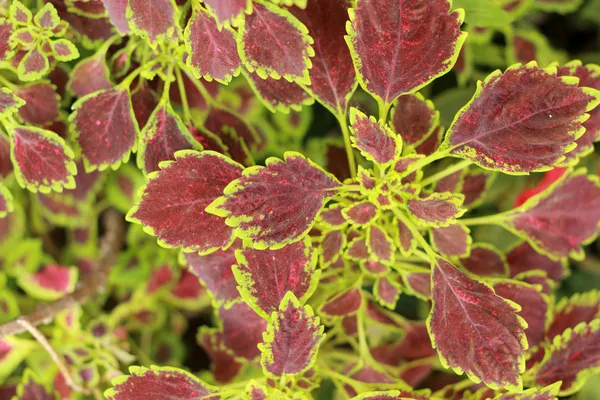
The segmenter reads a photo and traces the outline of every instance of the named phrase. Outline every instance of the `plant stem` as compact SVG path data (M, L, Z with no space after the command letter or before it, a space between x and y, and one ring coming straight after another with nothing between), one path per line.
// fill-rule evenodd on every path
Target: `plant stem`
M449 167L425 179L421 182L421 186L425 187L426 186L442 179L466 168L472 164L472 161L468 160L464 160Z
M383 123L387 122L387 117L392 104L390 103L380 103L379 106L379 121Z
M435 260L438 256L437 255L418 230L416 226L412 222L400 209L394 208L392 210L399 220L404 223L407 228L409 229L413 236L421 246L429 257L431 261Z
M500 224L505 221L509 219L517 210L513 209L506 212L502 212L502 213L485 216L473 218L460 219L459 221L465 225L471 225Z
M359 343L359 347L361 359L366 363L372 365L375 363L370 352L367 341L366 336L365 327L364 308L361 307L357 314L357 324Z
M17 86L15 84L11 82L7 79L1 74L0 75L0 83L12 90L15 90L13 89Z
M336 117L340 125L342 131L348 162L350 173L352 178L356 177L356 173L357 171L353 148L352 148L348 126L346 120L346 111L337 114Z
M421 169L426 166L435 161L439 160L448 156L449 154L449 149L444 151L439 151L432 154L410 165L409 165L408 169L403 174L407 176L413 172L417 170Z
M180 68L175 68L175 72L183 110L183 116L184 124L189 125L191 121L191 114L190 110L186 91L183 79Z

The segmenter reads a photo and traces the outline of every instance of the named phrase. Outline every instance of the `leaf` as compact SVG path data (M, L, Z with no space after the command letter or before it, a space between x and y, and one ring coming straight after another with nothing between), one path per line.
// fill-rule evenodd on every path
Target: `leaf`
M439 112L435 110L433 103L429 100L427 100L419 93L414 94L401 95L394 103L390 124L395 133L399 135L406 144L411 145L417 145L433 134L434 129L438 126L439 120Z
M248 305L267 320L272 312L277 311L280 304L283 300L286 293L291 292L303 303L310 297L316 288L320 274L315 271L316 258L312 252L312 247L308 237L306 240L290 244L278 250L258 250L247 248L236 252L237 265L233 266L233 272L238 285L239 292Z
M348 18L348 9L351 3L347 0L315 0L309 2L304 10L295 7L290 10L308 29L314 41L313 47L315 54L312 60L313 67L308 71L311 85L305 87L317 100L336 115L347 109L348 102L357 85L356 74L349 50L344 40L345 28Z
M78 277L78 270L74 267L67 267L53 264L49 264L39 271L33 274L23 274L18 277L18 284L27 294L33 298L48 301L54 301L70 293L74 290Z
M238 51L243 63L250 72L256 72L261 78L265 79L269 76L274 79L286 78L286 80L306 84L311 83L307 71L313 66L309 58L315 55L311 45L313 41L304 25L288 11L266 3L255 2L253 12L246 17L245 24L240 26L237 39L238 43Z
M390 275L377 278L374 287L374 296L377 301L383 306L391 310L394 310L397 302L401 293L400 286L398 283L390 279Z
M341 230L332 230L324 234L321 243L321 251L320 264L321 268L325 268L331 264L337 261L342 253L346 245L346 238L343 234Z
M546 332L546 337L551 340L555 337L560 335L568 329L572 329L582 322L589 323L600 316L600 293L595 290L590 292L580 293L576 293L572 296L568 298L566 297L562 298L553 311L553 318Z
M268 78L264 79L256 74L248 72L244 74L247 78L248 82L259 98L268 110L274 113L278 112L287 113L291 110L300 111L304 105L313 105L314 99L308 95L296 82L289 82L284 79L277 80Z
M256 132L243 118L243 117L227 109L212 107L204 122L204 127L211 132L218 136L229 147L229 151L233 154L233 149L231 149L230 143L228 138L233 130L233 134L242 138L249 149L256 149L260 140Z
M366 238L359 237L352 240L349 244L345 254L346 257L352 260L359 261L366 261L369 257L370 253L366 243Z
M192 149L202 150L202 146L195 140L179 116L173 109L169 102L163 100L154 111L141 133L139 146L137 157L137 166L146 174L159 170L159 164L164 161L174 160L176 151Z
M525 211L515 213L507 223L516 233L525 239L537 250L554 259L570 256L579 260L584 257L584 252L581 246L588 243L596 236L598 225L600 221L600 186L596 177L587 177L584 169L571 173L566 173L544 193L533 197L520 208Z
M13 44L11 40L10 40L13 33L13 28L12 23L3 18L0 18L0 62L7 60L10 56L12 52Z
M275 377L303 374L315 363L319 346L325 337L324 333L324 327L319 324L319 318L314 316L311 306L303 306L293 293L289 292L283 298L278 310L272 313L270 322L265 333L263 333L263 343L258 345L261 352L261 364L268 376Z
M431 275L430 271L422 268L415 269L411 268L411 270L402 271L402 278L406 288L406 292L415 296L425 301L429 301L431 298Z
M474 382L482 382L492 388L522 388L521 374L524 370L525 365L523 353L527 346L524 330L525 322L514 313L517 307L498 296L487 286L466 276L450 263L439 258L434 264L432 277L433 289L433 308L427 321L433 344L437 350L444 367L451 367L459 374L465 372ZM474 332L468 336L464 332Z
M77 48L74 43L66 39L59 39L51 42L52 52L56 60L64 62L70 61L79 58L80 54Z
M110 400L131 400L141 398L155 398L159 397L168 398L172 400L186 400L192 398L203 398L209 400L216 400L221 397L216 394L218 389L203 382L190 373L183 370L171 367L159 367L153 366L149 369L144 367L137 367L133 366L128 368L131 375L127 376L121 376L112 380L113 388L106 390L104 396ZM216 396L209 396L214 393Z
M463 8L466 14L465 19L468 24L479 27L501 27L510 24L513 19L502 7L502 2L470 0L453 0L453 8Z
M321 213L319 217L321 222L330 228L340 228L344 227L347 223L347 221L343 215L342 211L344 207L340 204L335 204L330 206Z
M60 106L60 97L55 90L55 86L47 82L41 82L19 87L16 91L16 95L26 102L19 110L19 115L25 123L44 126L58 119Z
M574 78L556 77L556 68L540 69L533 62L524 66L516 65L508 69L503 73L498 72L490 75L483 83L479 83L477 90L471 101L459 112L447 133L445 144L453 155L471 160L482 167L517 174L546 170L564 159L564 154L573 148L573 142L583 133L582 124L588 117L584 113L594 108L600 100L600 93L592 89L577 87Z
M142 83L138 89L131 94L131 103L135 116L135 118L140 128L144 128L148 121L152 113L159 103L159 100L149 84Z
M252 4L251 0L205 0L204 2L209 11L216 16L217 25L221 28L223 26L240 26L244 20L244 14L250 14L252 11Z
M486 243L479 243L472 246L469 256L460 260L465 269L473 274L480 276L508 276L508 265L506 259L502 253L493 246Z
M539 270L544 271L548 277L558 282L568 275L568 269L566 260L558 261L553 260L546 256L537 252L528 242L524 242L514 247L506 254L506 258L509 265L510 276L513 277L524 272Z
M33 127L18 127L10 131L11 147L11 157L13 161L17 180L22 187L34 192L48 193L52 191L62 192L63 188L70 189L75 187L74 176L77 172L76 166L73 160L74 156L73 151L68 147L63 139L53 132Z
M365 225L370 223L374 221L378 214L378 209L376 205L368 201L363 202L355 203L343 209L342 212L343 217L347 220L352 224L359 225Z
M450 3L446 0L380 0L376 2L369 0L359 0L350 13L351 24L347 27L348 35L347 40L362 87L376 98L380 105L390 105L399 95L415 92L436 78L449 72L467 35L459 30L464 16L463 10L450 13Z
M127 220L142 224L145 231L157 236L160 244L167 247L181 247L189 251L199 251L206 254L229 246L233 242L232 229L225 225L223 219L205 212L206 206L221 195L226 186L242 174L242 166L217 153L206 151L201 153L193 151L180 151L175 154L175 161L165 163L162 169L149 177L149 181L142 193L140 203L128 213Z
M483 201L487 190L492 184L494 180L494 175L484 172L469 170L462 175L462 183L460 187L460 191L465 197L463 205L464 207L473 208L478 207Z
M9 116L18 111L21 107L25 105L25 101L12 92L9 88L2 88L0 91L0 118L3 118Z
M130 31L128 21L126 15L128 0L102 0L103 5L106 10L109 20L121 35L127 35Z
M57 395L54 390L50 387L31 370L32 369L27 368L22 375L22 380L17 387L16 394L12 399L27 400L57 400Z
M470 234L470 229L466 226L459 223L455 223L446 227L434 228L431 229L431 241L434 248L441 254L450 257L467 257L471 251L471 245L473 240Z
M371 259L361 261L360 266L366 274L372 275L377 277L387 275L390 269L389 265L387 265L379 261Z
M596 319L589 323L582 322L575 327L554 338L552 345L547 348L543 361L537 366L533 372L536 385L545 386L555 382L562 381L558 395L565 396L575 393L583 386L587 377L597 374L600 369L600 352L598 348L600 341L600 320Z
M197 78L203 78L209 81L213 79L223 83L227 83L240 72L241 61L237 51L235 32L227 28L219 30L216 23L207 11L200 8L196 8L185 30L185 45L188 53L187 64Z
M158 40L174 38L180 36L180 29L178 24L179 18L179 7L175 4L173 0L154 0L150 8L146 0L129 0L126 12L126 17L129 23L129 26L133 32L143 37L147 37L151 44Z
M558 393L560 387L560 383L556 383L541 389L535 388L531 388L520 393L514 393L500 394L492 400L555 400Z
M14 211L13 199L12 195L6 186L0 182L0 219L4 218L10 213Z
M33 20L34 20L35 25L44 30L53 30L59 25L60 21L57 11L53 4L47 3L36 13Z
M36 342L29 340L21 339L14 336L8 336L6 337L0 338L0 360L2 361L0 364L0 382L4 382L11 374L24 360L32 351L36 350Z
M132 107L130 96L127 90L116 88L99 92L95 92L80 99L73 105L74 112L70 115L69 120L72 124L72 133L81 150L86 169L90 171L96 169L103 170L109 167L116 169L121 163L129 160L130 154L135 148L139 130Z
M258 249L276 249L301 239L310 230L325 202L333 195L340 184L335 178L298 153L287 152L282 160L271 158L267 159L265 167L248 168L242 177L230 184L224 191L224 196L218 199L208 207L208 211L226 218L227 225L235 228L236 235L241 238L253 240L253 246Z
M238 302L227 308L223 306L220 307L218 313L222 321L225 346L233 351L236 356L251 360L260 355L260 351L257 346L262 340L262 336L267 327L267 321L261 317L251 308L244 302Z
M410 198L407 203L408 210L417 223L422 226L443 227L448 226L465 213L466 209L461 209L463 198L452 194L444 191L444 193L434 193L425 198Z
M109 89L114 85L111 81L109 68L105 60L105 56L104 52L100 52L78 62L71 72L67 86L68 90L78 97L83 97L94 92Z
M198 342L208 354L211 360L211 371L217 383L223 384L232 381L238 374L243 365L236 361L233 352L225 346L224 342L223 333L213 328L209 328L202 326L199 331L198 336Z
M376 225L372 225L368 227L367 236L367 246L371 254L371 257L380 262L386 264L393 264L395 257L395 247L393 241L387 232L386 232L380 227Z
M40 51L36 46L33 49L29 50L21 60L17 68L17 73L20 80L25 81L33 81L38 80L44 76L49 70L49 61L47 56Z
M400 156L402 149L402 142L397 140L392 130L382 122L378 123L374 117L369 117L355 108L350 108L350 119L351 129L353 136L351 137L354 147L360 150L361 154L370 161L383 165L390 163Z
M392 390L388 391L380 391L366 392L352 398L351 400L402 400L407 399L422 400L426 400L430 397L423 395L414 395L409 392L402 390Z
M329 318L345 316L347 315L356 313L360 308L363 302L361 288L353 287L345 291L338 293L327 300L320 308L319 313Z
M19 0L14 0L9 9L9 20L13 21L18 25L29 25L33 21L33 17L32 13L29 8L22 4Z

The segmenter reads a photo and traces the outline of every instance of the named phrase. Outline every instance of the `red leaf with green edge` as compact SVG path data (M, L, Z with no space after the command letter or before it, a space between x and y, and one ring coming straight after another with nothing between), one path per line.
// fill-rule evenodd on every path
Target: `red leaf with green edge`
M324 327L319 324L319 318L314 316L311 306L303 306L293 293L288 292L283 298L277 310L272 313L270 322L263 334L263 342L258 346L261 352L261 363L267 375L274 378L289 375L298 375L307 371L315 362L319 346L325 337L324 333Z
M131 103L138 126L141 128L145 127L154 109L158 106L159 100L149 84L146 83L142 83L139 88L132 93L131 98Z
M257 384L255 380L250 380L247 385L244 392L244 399L253 400L266 400L268 397L268 389L264 386Z
M366 261L369 257L369 250L366 243L366 238L359 237L352 240L349 244L345 254L346 257L356 261Z
M558 261L553 260L546 256L537 252L528 242L524 242L512 248L505 256L509 265L510 276L513 277L524 272L539 270L546 272L547 276L557 282L562 280L568 273L568 269L566 260Z
M331 230L333 231L326 232L323 236L320 247L320 263L322 269L328 266L332 263L338 260L344 249L346 245L346 238L341 230Z
M129 160L130 154L135 148L139 130L132 107L129 91L119 88L93 93L78 100L73 106L74 112L70 115L69 120L72 124L72 133L80 148L87 171L96 169L103 170L109 167L116 169L121 163Z
M372 224L368 229L366 243L372 257L377 261L387 264L392 264L395 259L395 246L389 234L380 227Z
M142 224L145 230L158 237L159 244L170 247L182 247L187 250L208 253L221 248L227 248L232 242L232 229L225 225L223 219L205 212L206 206L222 194L224 188L232 181L241 176L243 167L217 153L211 152L180 151L175 156L176 161L168 163L162 170L152 174L142 194L141 202L127 214L128 220Z
M314 42L313 46L315 54L312 60L313 67L308 71L311 84L305 88L326 107L333 112L338 113L347 108L348 101L357 86L356 74L349 50L344 40L346 23L348 19L348 9L351 3L347 0L317 0L308 2L307 7L303 10L299 8L292 8L291 12L307 27Z
M343 208L341 204L330 205L326 210L322 211L319 217L322 223L331 228L341 228L345 226L347 222L342 213Z
M558 382L541 389L535 388L531 388L522 392L518 393L514 393L500 394L492 399L495 400L556 400L560 387L560 383Z
M174 156L177 151L191 149L202 150L202 146L195 140L179 116L172 108L169 102L164 101L155 110L141 133L139 146L137 157L137 164L140 169L147 174L159 170L159 162L170 160L175 160Z
M39 125L45 125L54 121L59 118L60 98L56 92L54 86L46 82L41 82L17 88L15 94L26 102L19 110L19 115L25 123Z
M586 176L584 169L573 173L565 173L561 179L553 184L545 193L535 196L529 200L521 207L523 211L513 214L507 224L518 234L528 241L537 250L553 258L570 256L579 259L583 258L584 252L581 246L590 242L597 235L597 228L600 221L600 186L596 177Z
M557 283L549 278L547 276L545 272L540 270L534 270L522 273L514 277L515 280L519 280L533 285L538 285L541 291L547 295L551 295L557 285Z
M205 120L204 125L205 128L219 137L227 144L227 133L231 133L231 130L245 141L246 145L251 149L255 149L259 141L259 138L256 132L243 118L232 111L221 108L213 107L210 111Z
M245 74L249 83L259 98L268 110L272 112L282 112L286 113L292 110L300 111L303 106L313 105L314 99L301 88L297 83L288 81L284 79L275 80L270 78L264 79L256 74L249 72Z
M173 274L171 270L167 264L157 269L153 270L149 278L148 283L146 287L146 293L149 294L153 293L167 286L172 283L173 279Z
M479 243L472 246L469 256L460 260L465 269L473 274L480 276L508 276L508 264L504 255L493 246L485 243Z
M463 171L458 171L454 173L441 179L435 183L434 192L456 192L462 181Z
M600 369L600 319L596 319L588 323L582 322L575 327L554 338L552 345L547 348L543 361L533 370L535 384L545 386L555 382L562 381L559 393L560 396L566 396L574 393L582 387L588 377L597 373Z
M224 195L208 207L209 211L225 217L227 225L235 227L236 236L253 240L255 248L279 248L292 242L300 240L311 228L325 202L335 193L335 189L340 185L338 181L299 153L286 152L285 161L274 158L267 159L266 167L255 167L246 170L243 176L224 189Z
M351 50L361 86L375 97L380 104L390 105L399 95L414 92L438 77L451 70L466 36L460 29L464 16L463 10L450 13L450 3L446 0L359 0L350 14L351 23L348 27L347 43Z
M461 208L463 198L452 194L444 191L444 193L434 193L425 198L415 198L409 199L407 203L408 209L411 215L419 225L423 226L442 227L448 226L465 213L466 209Z
M261 317L251 308L244 302L238 302L228 308L221 306L218 314L222 321L225 346L233 351L236 356L251 360L260 355L260 351L257 346L262 342L262 335L267 327L267 321Z
M385 342L371 349L371 353L375 359L386 364L394 366L399 366L402 361L410 361L429 357L435 355L435 351L432 347L430 337L425 323L419 322L411 322L406 328L401 339L391 342Z
M53 30L58 26L60 22L60 18L55 7L51 3L47 3L36 13L33 20L36 26L45 30Z
M596 290L588 292L575 294L569 298L563 298L555 307L553 311L553 316L552 321L546 332L546 337L551 340L555 337L561 334L570 328L574 328L581 322L589 323L593 320L600 317L600 293Z
M397 246L401 252L405 256L409 256L416 249L417 245L416 239L406 225L400 220L396 220L397 231L396 232L396 243L400 246Z
M179 7L175 4L173 0L154 0L149 8L146 0L129 0L126 12L126 17L133 32L148 38L151 43L155 42L158 39L165 39L177 37L180 33L180 29L178 25L179 17Z
M442 259L438 259L433 266L433 307L428 319L428 327L434 345L445 368L451 367L458 373L466 372L469 377L476 382L482 382L491 387L522 388L521 374L525 366L523 352L528 347L524 331L525 322L516 315L514 306L495 294L488 286L466 276L450 263ZM464 332L474 332L478 334L465 335Z
M219 27L226 26L239 26L244 20L244 14L250 14L252 11L252 4L251 0L205 0L204 2L209 11L215 15L215 18Z
M52 55L53 55L55 59L62 62L67 62L79 58L80 54L77 48L74 43L66 39L59 39L51 42Z
M67 86L68 90L78 97L83 97L94 92L109 89L114 85L111 81L109 68L105 60L105 52L100 52L95 55L82 60L75 66L71 72Z
M510 173L523 173L545 170L564 159L564 154L573 148L573 142L583 133L582 124L587 118L584 114L594 108L600 99L600 93L591 89L577 87L574 78L557 77L555 68L543 69L539 68L533 63L526 66L514 66L501 73L493 73L482 83L478 83L478 88L472 100L460 111L447 133L446 142L451 154L471 160L483 167Z
M73 198L77 201L83 203L92 201L91 196L95 195L98 192L103 176L99 171L86 172L82 161L78 160L76 163L77 171L77 175L75 175L75 188L65 190L64 194Z
M232 301L240 298L235 278L231 267L236 264L235 251L240 248L240 242L234 242L234 244L225 250L218 250L207 255L200 255L197 253L184 253L185 260L192 272L197 275L201 282L208 290L212 297L215 304L219 305L222 303L228 304Z
M128 0L102 0L103 5L106 10L109 20L121 35L129 34L130 30L126 15Z
M265 79L269 76L275 79L284 78L289 81L295 81L299 83L310 84L308 71L312 66L310 59L315 53L311 45L313 41L308 33L308 29L295 17L288 11L267 3L254 3L254 9L251 15L247 16L244 25L240 26L238 34L238 51L245 66L251 72L256 72L261 78Z
M194 126L189 126L188 128L193 137L197 141L202 145L205 150L211 150L221 154L229 156L229 152L227 151L227 147L219 137L203 128L197 128Z
M427 137L424 141L415 148L415 151L419 154L425 155L427 156L432 154L437 151L440 146L442 142L442 134L445 132L443 127L438 126L433 130L432 134Z
M50 264L45 267L40 271L33 274L23 274L18 277L18 284L29 296L46 301L54 301L70 293L74 290L78 277L78 270L74 267L67 267Z
M33 81L41 78L49 71L49 61L47 56L42 53L43 52L36 47L35 47L26 53L19 63L17 69L19 79L26 81Z
M310 297L316 288L320 273L315 272L316 257L312 254L310 239L308 237L303 241L292 243L278 250L256 250L248 247L235 253L238 263L233 268L233 272L238 285L238 289L246 303L262 316L268 319L271 313L277 310L287 292L291 292L303 303Z
M460 187L460 191L465 197L463 205L465 207L473 208L478 206L483 200L486 190L492 185L494 176L486 172L477 171L477 172L471 170L463 174L462 179L462 183Z
M203 292L203 288L200 284L198 277L187 270L183 270L180 276L178 281L172 289L171 288L170 294L174 296L177 300L190 301L196 301L202 296Z
M439 112L435 110L433 103L429 100L427 100L419 93L400 96L394 103L390 124L395 133L399 135L406 144L411 145L418 145L433 133L434 128L438 125L439 119Z
M219 389L203 382L190 373L183 370L171 367L158 367L154 366L150 369L143 367L137 367L133 366L128 368L131 375L127 376L121 376L112 380L113 387L104 392L104 396L110 400L131 400L143 398L150 399L168 398L172 400L186 400L194 398L201 398L209 400L218 400L221 396L217 394ZM216 396L209 396L214 393Z
M13 27L11 22L6 20L3 17L0 21L0 62L5 61L11 55L11 51L13 47L13 43L10 40L13 33Z
M401 292L400 285L396 282L390 279L390 275L380 277L376 280L373 291L376 300L383 306L389 309L394 310L399 297Z
M378 213L378 209L376 205L368 201L356 203L343 209L342 212L343 217L351 223L358 225L365 225L373 221L376 217Z
M408 290L408 293L413 295L423 300L428 301L431 297L431 275L430 271L423 269L419 268L414 270L402 271L402 278L405 285Z
M26 369L23 375L22 380L17 387L14 399L25 400L57 400L57 395L51 387L50 387L31 370L30 369Z
M493 281L493 288L496 294L517 304L521 307L519 314L525 321L528 325L525 331L529 347L533 348L544 341L546 324L548 320L550 308L549 298L542 293L534 286L514 280L501 280L497 281Z
M473 240L470 234L470 229L466 226L459 223L455 223L446 227L434 228L431 229L431 241L434 248L437 251L441 254L450 257L465 257L469 255L471 251L471 245Z
M13 197L9 190L0 181L0 219L6 217L10 213L14 211Z
M385 123L378 123L374 117L369 117L355 108L350 108L350 120L352 136L352 143L361 153L367 160L380 164L385 165L393 161L400 156L402 150L401 141L397 140L392 130Z
M186 48L188 53L187 64L192 70L197 78L201 77L210 81L214 79L220 82L226 83L230 82L232 78L238 75L240 70L241 61L237 51L237 45L234 31L227 28L219 30L215 21L209 13L203 9L197 7L188 23L185 32L185 40Z
M402 179L401 182L406 183L414 182L418 173L423 173L419 171L416 171L407 175L406 173L411 165L416 162L424 158L424 155L413 154L411 155L405 156L398 159L394 166L394 171L397 172Z
M368 274L375 276L385 275L389 272L390 268L389 266L378 261L374 260L365 260L360 263L361 268Z
M353 287L345 291L335 295L327 300L322 306L319 311L319 314L329 317L338 317L345 316L356 313L362 305L362 293L359 287Z
M233 352L226 347L224 343L223 333L217 330L202 326L200 330L197 338L200 345L209 356L211 360L211 371L217 383L224 384L232 381L238 374L243 365L236 361Z
M10 132L11 146L11 156L14 163L16 179L22 187L34 192L48 193L53 190L60 192L65 188L70 189L75 187L74 176L77 172L76 166L73 160L74 156L73 151L68 147L63 139L53 132L33 127L17 127Z

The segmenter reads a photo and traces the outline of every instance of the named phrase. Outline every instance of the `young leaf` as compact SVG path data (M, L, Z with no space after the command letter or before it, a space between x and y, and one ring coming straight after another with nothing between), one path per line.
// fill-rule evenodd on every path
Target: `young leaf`
M87 171L98 169L102 171L110 166L115 169L123 162L128 162L131 152L135 147L139 129L134 114L130 97L128 90L117 88L93 93L78 100L73 106L74 112L70 115L69 119L72 124L72 133L80 148L85 165Z
M508 265L506 259L502 253L490 244L480 243L472 246L469 256L460 260L465 269L473 274L480 276L508 276Z
M242 166L217 153L206 151L201 153L193 151L180 151L175 154L175 161L165 163L161 170L151 175L149 181L142 194L141 202L128 213L127 220L140 223L147 232L157 236L160 244L169 247L182 247L187 250L207 253L229 246L232 242L232 229L225 225L222 219L206 212L205 208L216 198L222 194L224 188L232 181L241 176Z
M351 400L402 400L406 399L421 400L426 400L430 398L426 395L418 395L412 394L408 391L402 390L390 390L388 391L382 391L366 392L352 398Z
M221 396L217 395L218 389L203 382L190 373L180 369L169 367L158 367L154 366L150 369L143 367L137 367L133 366L129 368L131 375L127 376L121 376L112 380L113 388L107 390L103 395L109 400L131 400L139 398L168 398L174 400L185 400L193 398L201 398L209 400L218 400ZM214 393L216 396L209 396Z
M377 279L374 286L374 295L376 300L383 306L391 310L394 310L399 297L401 292L400 285L396 282L390 279L390 276L382 276Z
M13 28L12 23L3 18L0 18L0 62L2 62L9 58L12 52L13 43L10 39L13 34Z
M318 313L330 318L335 317L347 316L347 315L356 313L360 308L362 304L362 292L360 288L354 287L335 295L326 301L320 309Z
M506 258L509 265L510 276L513 277L524 272L536 270L544 271L548 277L558 282L562 280L568 273L568 269L566 260L559 261L553 260L546 256L537 252L528 242L524 242L514 247L506 254Z
M483 167L502 171L508 173L523 173L545 170L564 159L564 154L573 148L574 141L583 133L582 124L588 117L584 113L594 108L600 100L600 93L593 89L577 87L573 78L560 77L556 76L556 68L541 69L533 63L524 66L516 65L508 69L503 73L497 72L490 75L483 83L479 83L477 91L472 99L457 115L456 119L448 130L445 143L449 148L451 154L471 160Z
M129 0L102 0L103 5L106 10L109 20L121 35L127 35L130 31L128 21L126 15L127 6Z
M79 58L80 54L77 48L74 43L66 39L59 39L51 42L52 54L57 61L67 62Z
M343 217L351 223L357 225L364 225L368 224L373 221L376 217L378 213L378 209L376 205L368 201L363 202L355 203L342 210Z
M25 54L18 66L17 71L19 79L26 81L34 81L43 77L49 71L49 62L48 58L38 47L34 47Z
M219 316L222 321L225 346L233 351L236 356L251 360L260 355L260 351L257 346L262 340L262 336L267 327L267 321L261 317L251 308L244 302L238 302L227 308L222 305L219 309Z
M276 112L289 113L290 110L300 111L303 105L310 105L314 103L314 99L308 95L296 82L289 82L284 79L277 80L268 78L264 79L256 74L248 72L244 74L247 78L250 85L267 109L272 112Z
M0 118L3 118L12 114L18 111L21 107L25 105L25 101L12 92L9 88L2 88L0 91Z
M228 83L231 79L239 74L241 61L237 51L237 46L234 31L227 28L219 30L215 21L203 8L197 8L189 21L185 31L185 40L186 48L188 53L187 64L192 70L197 78L201 77L209 81L213 79L223 83Z
M64 188L71 189L75 187L74 176L77 172L73 151L68 147L63 139L53 132L33 127L17 127L10 132L11 144L11 156L14 162L16 179L22 187L34 192L50 193L51 190L61 192Z
M320 217L321 222L330 228L334 228L339 229L343 228L347 223L347 221L342 212L343 208L341 204L336 204L328 207L328 208L321 212Z
M367 240L366 242L372 256L375 260L385 264L392 264L395 259L395 247L392 239L382 228L376 225L372 225L368 227L367 236Z
M369 257L370 253L366 243L366 239L362 237L359 237L352 240L349 244L345 254L346 257L352 260L359 261L366 261Z
M417 223L423 226L442 227L448 226L465 213L466 209L461 209L463 198L452 194L444 191L444 193L434 193L425 198L412 198L408 200L407 205L409 211Z
M402 150L401 141L397 140L393 132L387 125L381 122L379 124L374 117L369 117L355 108L350 108L350 120L353 145L358 149L365 158L378 164L385 165L399 158Z
M335 189L341 184L335 178L298 153L288 152L284 155L285 161L270 157L266 162L266 167L253 167L246 170L241 178L231 183L224 191L224 196L218 199L208 207L208 211L227 218L226 224L235 228L236 236L253 240L255 248L269 248L276 249L299 240L310 230L326 200L335 193Z
M44 126L54 121L59 118L60 98L53 85L47 82L40 82L20 87L16 91L16 95L26 102L19 110L19 115L25 123Z
M498 296L486 285L470 278L462 273L450 263L442 259L438 259L433 267L432 281L433 285L433 308L428 319L428 328L443 365L447 368L451 367L459 374L465 372L474 382L482 382L492 388L522 388L521 374L524 370L525 365L523 353L527 346L524 330L525 322L515 314L516 307ZM465 335L464 332L475 332L471 335Z
M0 219L6 217L10 213L14 211L13 199L12 195L6 186L0 182Z
M319 346L325 337L323 326L319 324L319 318L314 316L311 306L303 306L293 293L289 292L283 298L278 310L272 313L271 320L263 337L263 343L258 345L261 352L261 363L268 376L277 377L288 375L298 375L307 371L315 362Z
M313 42L306 27L288 11L267 3L255 2L252 14L247 16L245 24L240 27L238 35L238 52L247 69L251 72L256 72L261 78L265 79L269 76L275 79L284 78L289 81L295 81L299 83L310 84L308 71L312 66L310 59L315 53L311 46Z
M67 86L68 90L78 97L83 97L97 91L109 89L113 86L110 76L110 71L106 62L104 52L100 52L90 57L82 60L75 66L71 72Z
M588 292L575 294L569 298L565 297L558 303L553 311L554 315L551 323L546 332L546 337L551 340L555 337L561 334L570 328L575 328L579 323L584 322L589 323L600 316L600 293L596 290Z
M57 11L53 4L47 3L35 14L34 19L34 23L40 28L44 30L53 30L59 25L60 21Z
M346 245L346 237L341 230L332 230L324 233L321 243L321 251L320 262L321 268L325 268L338 260L342 252Z
M347 44L350 48L362 87L376 98L380 104L389 106L399 95L414 92L451 69L467 34L459 31L464 15L462 10L450 12L450 3L446 0L379 0L358 0L355 7L350 13L351 22L348 26Z
M152 6L148 7L146 0L129 0L126 12L126 17L133 32L147 38L152 43L159 39L167 39L176 37L180 35L178 22L179 20L179 8L173 0L156 0L152 2Z
M466 257L470 254L471 250L472 239L469 228L464 225L459 223L455 223L446 227L434 228L431 229L431 241L433 246L439 253L449 257Z
M67 267L49 264L41 270L33 274L23 274L18 277L18 284L29 296L46 301L54 301L73 291L77 282L78 274L78 270L74 267Z
M400 250L403 256L410 256L416 248L418 243L412 233L404 223L400 220L396 220L397 231L396 240Z
M421 143L432 134L439 121L439 112L435 110L433 103L423 97L420 93L401 96L395 101L390 123L395 133L399 135L406 144L416 146Z
M243 23L244 19L244 14L250 14L252 11L252 0L203 0L206 6L215 16L219 29L223 26L234 26L236 27Z
M302 304L310 297L316 288L320 274L315 272L315 263L316 259L311 253L311 244L308 238L306 240L290 244L278 250L256 250L248 247L235 253L238 263L233 268L233 272L243 299L259 314L268 319L272 312L277 310L287 292L292 292Z

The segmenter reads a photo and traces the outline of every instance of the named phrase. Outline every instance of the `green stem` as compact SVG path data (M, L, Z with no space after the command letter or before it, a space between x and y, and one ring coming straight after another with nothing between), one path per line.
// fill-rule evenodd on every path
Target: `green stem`
M445 150L443 151L439 151L432 154L410 165L404 173L405 176L409 175L413 172L423 168L433 162L439 160L448 156L449 154L449 150Z
M438 258L437 254L435 252L420 233L417 228L407 216L398 208L391 209L401 222L409 229L413 236L421 246L424 250L428 257L430 262Z
M175 71L179 91L182 105L183 109L183 117L185 125L189 125L192 119L190 110L186 91L185 87L180 68L176 68Z
M392 104L390 103L380 103L379 106L379 121L384 123L387 121L387 117Z
M346 121L346 112L339 112L336 116L341 128L344 140L345 147L348 161L348 164L352 178L356 177L357 168L353 149L351 143L349 130Z
M114 35L114 36L110 38L105 42L101 46L96 53L96 55L100 55L101 54L105 57L108 50L117 40L122 38L118 35Z
M17 86L15 84L11 82L7 79L1 74L0 75L0 83L12 90L15 90L13 89Z
M465 225L485 225L500 224L505 221L511 218L514 213L519 210L513 209L511 210L497 214L485 216L473 218L459 219L460 222Z
M130 87L132 83L143 70L145 65L141 65L129 74L120 82L118 86L122 88L128 88Z
M366 335L365 327L364 308L361 308L357 314L357 324L359 343L359 347L361 359L367 364L374 365L375 361L373 359L368 346Z
M433 183L438 181L446 177L464 169L468 167L473 163L469 160L464 160L449 167L425 179L421 182L421 186L425 187L426 186Z

